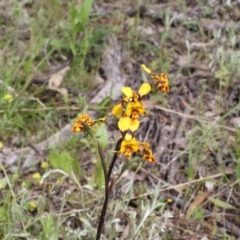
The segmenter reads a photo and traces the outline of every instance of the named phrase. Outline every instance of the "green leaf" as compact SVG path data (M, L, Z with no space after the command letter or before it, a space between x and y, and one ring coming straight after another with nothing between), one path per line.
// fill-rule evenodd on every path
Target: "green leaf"
M56 230L54 230L49 237L48 240L58 240L59 239L58 236L58 231Z
M97 146L99 154L98 158L96 162L96 166L95 171L93 175L93 180L95 185L96 184L99 190L100 188L101 190L102 186L106 185L106 182L108 182L107 178L105 183L105 179L104 172L102 161L104 161L106 166L106 161L105 161L102 147L99 141L97 142ZM106 174L107 176L107 171Z
M45 218L40 219L40 221L42 225L44 231L43 232L40 236L40 239L43 240L57 240L58 238L58 234L55 223L54 218L54 216L50 215Z
M222 201L221 200L210 197L209 196L209 200L217 206L225 209L231 209L235 210L238 209L234 206L226 202Z
M77 160L73 159L69 153L64 151L60 153L55 152L51 152L48 157L48 160L51 166L56 169L60 169L62 170L71 176L72 175L72 171L74 172L76 176L79 176L79 172L80 172L79 166Z
M56 152L51 152L48 157L47 159L52 167L56 169L60 169L66 172L69 172L65 170L63 164L64 166L64 164L61 159L60 154Z
M103 169L102 164L100 159L97 159L95 171L93 175L93 180L95 185L96 184L99 190L100 189L104 186L104 184L105 182Z
M7 185L7 179L6 178L2 178L1 180L0 178L0 189L2 189L6 187Z
M99 103L98 104L99 107L103 107L110 106L110 104L114 103L113 102L112 98L110 96L106 96L108 97L103 98L101 102Z
M79 12L79 16L81 21L83 25L85 25L89 18L90 13L93 2L93 0L84 0L84 2L82 4L81 8Z
M30 73L32 65L32 59L27 59L29 60L25 60L24 63L23 70L25 75L28 75Z
M103 151L106 149L108 142L108 133L106 127L106 125L104 124L100 124L96 133L96 137L98 140L100 144Z
M196 208L193 212L192 214L192 218L196 220L203 220L204 218L204 210L202 209Z
M49 45L53 48L57 50L68 49L70 48L68 43L63 41L62 39L53 38L49 43Z
M81 22L77 22L74 26L74 32L76 33L84 31L84 27L82 23Z
M6 208L1 206L0 209L0 222L6 222L7 218L7 213L8 215Z

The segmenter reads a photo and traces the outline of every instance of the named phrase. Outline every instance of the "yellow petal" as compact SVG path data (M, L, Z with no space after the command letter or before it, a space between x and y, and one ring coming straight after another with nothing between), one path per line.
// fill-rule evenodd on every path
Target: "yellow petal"
M139 101L135 102L132 102L128 103L125 114L127 115L125 116L129 116L131 115L133 110L139 111L137 112L141 115L146 114L145 109L144 111L143 104Z
M139 120L135 119L137 120L131 120L129 128L132 132L134 132L138 129L140 124Z
M130 143L130 145L132 149L133 152L140 152L138 140L137 142L136 138L133 138Z
M129 87L122 87L121 90L127 97L127 98L131 98L133 96L133 92L131 88Z
M144 70L145 71L150 74L151 72L152 71L143 64L141 66Z
M3 148L3 144L4 143L0 142L0 149Z
M125 139L125 141L124 139L121 145L121 149L124 149L125 152L125 148L131 148L133 152L138 152L140 151L139 146L139 144L137 140L135 139L137 138L132 138L132 137L130 134L131 138L128 140Z
M149 93L151 89L151 88L150 84L146 83L143 83L140 88L138 92L140 96L143 96Z
M121 104L117 104L119 105L115 105L112 110L112 114L116 116L121 116L122 114L122 108Z
M132 135L128 133L127 133L125 137L125 140L131 140L132 139Z
M121 117L118 122L118 125L119 129L123 132L128 130L130 125L130 118L128 117Z

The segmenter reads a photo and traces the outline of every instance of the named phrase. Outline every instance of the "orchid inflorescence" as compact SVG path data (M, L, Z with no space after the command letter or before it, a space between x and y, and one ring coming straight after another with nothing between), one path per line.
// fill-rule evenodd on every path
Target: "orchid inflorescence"
M110 183L110 178L115 162L120 154L124 154L127 159L132 158L132 153L136 153L140 155L143 160L146 160L151 163L156 163L156 160L153 155L149 142L139 142L135 137L135 132L139 129L140 123L140 118L146 114L142 100L143 97L157 89L163 92L169 92L168 79L166 74L162 73L158 75L153 74L151 70L143 64L141 66L145 72L147 72L154 81L154 84L144 83L142 84L137 93L129 87L123 86L121 89L123 96L121 102L112 108L112 114L119 118L118 123L118 127L122 134L122 137L118 141L116 145L113 157L108 170L107 169L102 149L99 143L96 139L99 155L101 160L105 178L105 198L99 222L96 240L100 239L103 228L108 202L112 188L115 182L115 180ZM101 118L94 120L87 114L83 114L76 119L72 128L72 132L82 132L89 133L93 139L94 137L89 129L96 123L100 121L103 121L107 118Z
M150 93L151 90L154 86L158 89L163 92L169 92L168 79L166 74L162 73L158 76L153 74L152 71L143 64L141 66L151 77L155 82L152 87L149 83L143 83L140 87L137 93L130 88L124 86L121 90L123 94L122 102L113 107L112 114L119 117L118 127L124 136L120 149L118 153L123 153L127 159L132 158L132 152L140 153L143 159L147 160L152 163L155 163L156 161L149 146L149 143L145 142L138 142L134 136L134 135L140 124L140 117L146 114L142 101L141 102L142 97ZM83 114L76 119L74 125L72 129L73 132L78 132L86 130L87 127L92 127L96 122L105 120L105 118L100 118L95 120L91 120L90 116L86 114ZM128 133L130 130L131 134Z
M139 153L142 157L144 159L152 163L156 163L156 159L154 158L148 142L138 142L134 136L134 135L140 124L140 117L146 114L142 101L141 102L142 97L150 93L152 86L148 83L143 83L140 87L137 93L129 87L122 87L121 91L123 92L123 97L121 103L113 107L112 112L114 116L119 116L118 127L122 133L125 137L121 145L119 152L124 154L127 159L131 158L133 152ZM163 73L158 76L153 74L150 69L149 69L142 63L142 68L155 80L155 84L153 85L163 92L169 92L168 80L166 74ZM130 130L131 134L128 133Z

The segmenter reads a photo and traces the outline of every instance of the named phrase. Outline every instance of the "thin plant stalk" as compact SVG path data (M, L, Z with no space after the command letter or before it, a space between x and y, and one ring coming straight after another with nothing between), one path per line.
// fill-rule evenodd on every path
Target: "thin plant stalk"
M125 136L125 133L118 141L115 148L115 152L112 159L109 169L105 177L106 180L107 178L107 181L105 181L105 197L104 202L101 213L98 225L96 240L100 240L101 235L102 233L106 215L107 209L108 204L111 192L113 185L114 182L109 185L109 183L112 171L118 157L118 152L120 149L121 144ZM98 148L100 157L103 164L104 165L106 166L102 151L102 149L100 148ZM105 171L104 174L105 176Z

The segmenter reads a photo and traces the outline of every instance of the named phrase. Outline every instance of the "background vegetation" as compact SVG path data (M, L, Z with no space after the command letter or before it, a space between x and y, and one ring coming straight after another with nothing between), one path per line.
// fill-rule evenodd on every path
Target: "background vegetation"
M237 239L240 235L239 189L240 167L240 136L239 99L240 93L239 62L239 34L240 7L237 1L210 1L198 0L188 1L132 0L110 1L98 0L37 0L1 0L0 5L0 145L1 149L0 196L0 239L94 239L99 215L103 199L103 178L98 163L94 145L81 135L69 138L60 145L39 150L36 144L47 139L67 125L79 114L91 109L99 116L110 116L107 125L97 125L96 129L107 147L105 151L111 154L112 147L118 136L116 121L111 116L112 101L106 96L102 102L91 104L90 100L103 88L108 79L106 67L102 63L106 57L106 50L114 39L121 50L114 55L121 57L119 70L127 79L126 85L136 89L148 78L139 66L144 63L156 73L166 72L170 80L170 94L158 94L144 102L148 105L148 114L141 126L140 139L148 139L152 144L157 162L154 166L146 163L140 170L130 169L122 178L110 203L103 239ZM24 157L21 150L27 147L37 153L27 161L33 163L24 167ZM19 161L14 160L6 164L5 157L16 152L20 154ZM118 163L117 173L121 168L124 159ZM71 176L71 167L74 168L75 178ZM38 184L44 174L43 185Z

